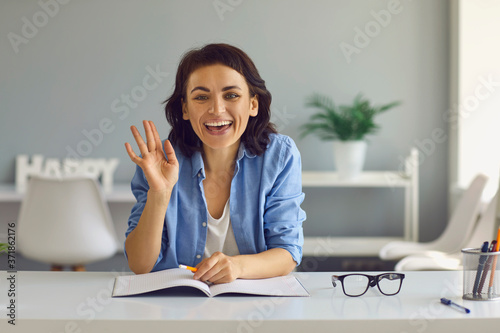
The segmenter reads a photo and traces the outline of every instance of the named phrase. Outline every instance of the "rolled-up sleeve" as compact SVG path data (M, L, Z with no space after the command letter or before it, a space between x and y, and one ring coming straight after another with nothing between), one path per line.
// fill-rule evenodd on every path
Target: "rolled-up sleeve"
M126 231L125 236L127 237L136 227L144 209L147 199L147 193L149 189L149 186L143 172L141 168L137 166L136 171L133 178L131 182L131 190L137 201L132 208L131 213L128 220L128 228Z
M306 217L306 213L300 206L304 199L304 194L302 190L301 160L299 152L294 142L289 138L283 142L278 159L278 173L271 190L267 195L264 216L264 233L266 244L268 249L277 248L283 248L290 252L294 261L299 265L302 258L302 248L304 241L302 224Z
M137 165L135 174L131 182L131 190L137 201L132 208L131 213L128 220L128 227L125 234L126 238L136 227L142 214L147 201L147 194L149 189L149 185L143 172L141 168ZM162 248L157 259L154 268L158 263L162 259L165 247L166 241L166 234L162 232ZM128 259L128 257L124 243L124 253L126 258Z

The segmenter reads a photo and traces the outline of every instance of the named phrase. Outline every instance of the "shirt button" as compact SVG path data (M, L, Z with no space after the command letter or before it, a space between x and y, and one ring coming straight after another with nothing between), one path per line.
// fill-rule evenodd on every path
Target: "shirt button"
M201 255L196 255L197 260L198 259L201 258Z
M203 227L206 227L207 225L206 221L205 223L204 221L202 224Z
M200 172L197 174L198 178L202 177L201 176L201 173Z

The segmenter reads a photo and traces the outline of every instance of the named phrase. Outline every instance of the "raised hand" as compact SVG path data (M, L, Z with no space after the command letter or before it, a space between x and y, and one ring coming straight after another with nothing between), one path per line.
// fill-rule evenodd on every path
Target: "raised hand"
M156 192L171 191L178 179L179 169L179 165L173 148L169 140L165 141L164 147L162 147L162 143L157 130L153 122L144 120L143 123L147 142L144 141L139 132L135 126L131 126L131 130L140 151L141 157L136 154L129 143L125 143L125 147L131 160L139 166L143 171L149 184L150 190Z

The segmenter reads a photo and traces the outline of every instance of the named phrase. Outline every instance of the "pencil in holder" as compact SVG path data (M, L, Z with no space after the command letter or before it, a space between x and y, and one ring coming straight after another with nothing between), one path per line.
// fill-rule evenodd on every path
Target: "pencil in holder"
M481 249L475 248L462 249L463 257L463 299L470 300L486 301L491 300L500 300L500 260L498 257L500 256L500 252L481 252Z

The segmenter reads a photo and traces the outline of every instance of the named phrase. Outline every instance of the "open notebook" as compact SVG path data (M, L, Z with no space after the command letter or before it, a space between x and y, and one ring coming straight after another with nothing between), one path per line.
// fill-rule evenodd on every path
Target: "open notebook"
M210 297L226 293L236 293L257 295L278 296L309 296L309 294L297 279L292 275L283 276L265 279L238 279L229 283L208 285L210 284L193 279L193 273L184 269L176 268L156 272L138 275L129 275L116 277L112 297L135 295L175 287L192 287L200 290Z

